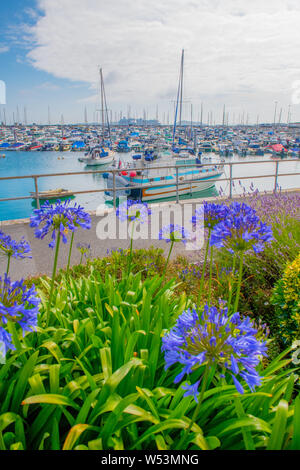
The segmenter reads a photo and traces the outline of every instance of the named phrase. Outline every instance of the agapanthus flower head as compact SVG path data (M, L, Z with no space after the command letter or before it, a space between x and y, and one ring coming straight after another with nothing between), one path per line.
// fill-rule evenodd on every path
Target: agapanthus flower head
M205 201L200 207L196 209L195 214L192 218L191 222L195 225L199 224L203 225L204 228L213 229L215 225L224 220L228 211L228 206L221 204L209 203Z
M12 344L12 339L11 334L7 332L4 328L0 326L0 364L1 364L5 362L5 358L8 350L14 350L16 349L13 343Z
M32 258L29 254L31 250L29 243L22 237L20 241L18 242L12 239L10 235L5 234L4 232L0 231L0 251L7 256L12 257L17 259Z
M189 376L194 371L205 364L211 365L215 364L223 376L227 372L232 378L238 392L243 394L244 390L241 380L247 383L251 391L261 384L261 378L256 370L262 356L266 356L266 342L257 339L257 331L248 317L242 319L239 312L229 316L226 308L205 305L201 313L194 309L185 311L180 315L174 327L162 338L162 350L165 354L165 370L174 364L178 364L182 366L180 373L175 378L175 383L181 382L185 375ZM185 396L192 395L197 399L199 380L197 384L185 385L186 392Z
M10 278L5 275L3 279L0 276L0 350L4 356L8 349L14 349L11 336L6 330L7 323L12 322L17 323L23 331L31 331L35 329L37 325L37 319L39 308L40 300L35 290L35 285L29 288L25 285L23 280L14 282L11 282Z
M57 233L62 237L63 243L67 243L67 235L70 231L73 232L80 227L87 229L91 229L91 217L83 208L75 203L74 206L70 206L71 200L68 199L63 202L59 200L54 204L50 204L48 200L40 209L35 209L30 221L30 227L36 227L35 234L36 237L42 239L49 233L51 234L51 241L48 246L52 249L55 245Z
M76 247L81 254L82 255L87 258L90 254L91 250L91 245L86 243L78 242L80 243L77 243Z
M179 225L175 224L171 224L162 228L159 233L159 240L165 240L167 243L172 242L183 242L185 245L190 238L190 235L188 231L183 227Z
M117 217L123 222L127 221L131 222L136 221L140 223L148 222L148 218L151 213L151 211L148 206L148 204L141 201L127 200L120 204L117 209L116 212Z
M261 221L255 210L245 203L233 202L230 206L225 219L214 227L211 236L210 244L220 248L224 246L230 253L245 252L252 249L256 253L263 251L265 244L270 242L273 238L271 225L269 226Z

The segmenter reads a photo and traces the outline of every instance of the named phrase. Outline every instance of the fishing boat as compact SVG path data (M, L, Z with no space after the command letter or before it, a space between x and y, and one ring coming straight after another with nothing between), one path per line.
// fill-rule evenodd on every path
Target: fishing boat
M189 158L185 160L177 160L175 165L179 168L174 167L174 163L170 165L170 160L160 161L160 165L155 164L154 168L150 165L138 168L134 171L130 170L127 171L123 169L115 178L116 187L121 195L121 188L126 188L124 192L129 198L145 201L152 201L179 196L196 193L206 190L214 186L216 181L222 176L224 169L223 165L204 166L198 158L194 159ZM104 177L108 180L108 184L111 189L113 180L113 174L107 173ZM112 191L107 191L105 195L113 196ZM178 189L177 186L177 172L178 174Z

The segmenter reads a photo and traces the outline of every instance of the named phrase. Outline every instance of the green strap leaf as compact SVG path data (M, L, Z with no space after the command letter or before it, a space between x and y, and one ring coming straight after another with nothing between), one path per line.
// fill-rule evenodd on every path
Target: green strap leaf
M31 404L37 404L44 403L58 405L69 406L78 410L81 408L76 404L69 398L63 395L55 394L39 394L41 395L36 395L29 397L24 400L23 399L22 405Z
M287 420L288 416L288 404L285 400L281 400L278 405L272 429L272 432L267 445L267 450L281 450L286 432L287 432L286 427Z

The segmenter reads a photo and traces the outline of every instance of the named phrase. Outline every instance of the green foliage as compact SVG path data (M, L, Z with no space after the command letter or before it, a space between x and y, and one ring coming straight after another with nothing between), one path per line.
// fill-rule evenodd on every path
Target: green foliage
M271 357L276 357L277 353L283 350L285 346L279 326L278 314L275 310L274 303L270 301L275 283L282 277L287 264L292 262L299 253L300 241L300 223L298 219L281 213L280 215L269 217L268 223L272 222L274 240L270 244L266 245L264 251L258 254L250 253L246 253L244 259L244 270L243 281L241 289L240 306L240 310L245 314L249 315L257 322L261 321L269 327L270 334L273 339L270 353ZM219 250L216 257L215 292L218 296L222 298L227 294L230 283L234 286L234 278L236 278L236 274L230 273L222 279L221 271L232 269L233 260L231 255L223 250Z
M49 282L43 279L42 304L38 330L20 338L21 350L12 351L0 369L0 450L37 449L41 450L74 449L86 450L117 449L176 449L183 431L188 428L196 404L192 397L183 397L184 390L173 383L177 368L165 372L160 338L190 302L185 295L175 295L177 286L173 279L164 284L159 276L142 280L142 272L118 279L106 272L104 280L98 270L92 269L89 276L76 279L61 276L54 295L48 326L45 318L47 296L43 293L49 289ZM193 425L186 446L191 449L295 449L300 443L299 414L299 398L294 398L297 379L296 370L286 368L291 362L289 349L263 370L263 383L257 392L239 395L232 384L223 385L215 377L206 389L199 418Z
M259 327L263 321L270 327L272 337L277 336L279 342L271 341L269 350L272 360L264 360L261 365L262 385L253 393L238 394L233 383L222 381L211 369L201 404L201 411L195 423L191 422L196 405L192 396L185 397L181 384L173 384L179 369L176 365L165 371L160 339L173 325L182 311L192 306L198 296L202 266L183 256L169 264L166 276L161 277L166 262L161 249L134 250L130 272L127 276L129 250L112 251L106 258L91 260L69 269L69 274L61 270L57 277L49 314L47 310L51 280L46 276L27 280L27 284L36 284L42 301L37 330L22 337L18 330L12 332L17 349L8 353L6 363L0 366L0 450L101 450L105 449L158 450L176 449L182 441L185 448L207 450L300 450L300 406L298 369L293 366L290 348L280 352L282 332L280 324L282 312L294 322L299 320L299 261L285 268L298 255L300 240L299 221L283 212L272 219L275 239L260 255L246 254L239 310L255 318ZM220 249L216 254L212 281L206 272L202 302L208 299L208 285L211 281L213 290L211 297L213 304L219 298L227 299L236 295L238 258L234 264L231 256ZM297 330L290 331L291 325L287 321L284 325L288 343ZM201 368L193 372L193 379L198 380L203 372ZM276 285L271 305L270 297L274 284L282 277ZM182 440L185 430L192 428L186 440Z
M300 252L298 256L292 263L287 265L282 277L276 284L271 298L271 302L275 307L275 316L277 323L279 332L285 344L290 345L294 339L299 339L300 335L300 256Z
M91 272L98 271L103 280L107 273L119 278L123 275L127 267L129 250L117 249L119 250L112 250L103 258L87 259L86 264L81 264L71 267L69 271L70 275L73 279L78 279L84 276L89 276ZM143 280L144 279L162 272L165 262L162 249L152 247L148 249L138 249L133 251L133 257L131 271L133 273L141 272ZM37 277L28 278L26 282L29 285L35 284L35 286L46 291L43 287L43 281L47 279L47 276L39 276ZM58 282L65 277L65 270L61 270L56 279Z

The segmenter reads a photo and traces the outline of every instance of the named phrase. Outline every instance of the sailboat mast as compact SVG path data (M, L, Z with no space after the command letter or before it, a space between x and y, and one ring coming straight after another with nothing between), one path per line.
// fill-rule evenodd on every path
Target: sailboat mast
M175 109L174 123L173 128L173 132L172 147L174 148L176 129L178 107L179 105L179 125L181 125L182 104L182 94L183 72L184 54L184 50L182 50L181 63L179 79L177 94L177 97Z
M181 61L180 78L180 99L179 116L179 124L181 127L182 115L182 106L183 88L183 76L184 58L184 48L182 51Z
M101 118L102 124L102 145L104 141L104 94L103 83L103 79L102 68L100 68L100 81L101 99L101 112L102 120Z

